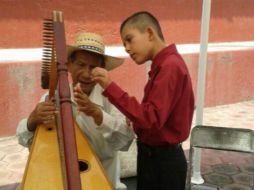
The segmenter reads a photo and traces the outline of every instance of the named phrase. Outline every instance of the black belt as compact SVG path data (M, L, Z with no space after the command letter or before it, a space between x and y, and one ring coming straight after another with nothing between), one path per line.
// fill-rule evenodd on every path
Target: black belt
M143 143L139 141L137 141L137 144L139 148L142 148L147 149L151 151L171 151L179 149L181 146L181 144L171 144L155 145L148 145Z

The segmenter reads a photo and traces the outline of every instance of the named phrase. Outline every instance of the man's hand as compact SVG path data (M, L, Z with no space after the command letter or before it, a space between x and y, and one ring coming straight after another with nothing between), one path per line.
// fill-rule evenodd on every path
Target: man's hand
M37 105L30 115L28 119L27 126L27 127L29 131L33 131L36 129L37 125L42 124L46 124L51 123L54 119L55 113L57 113L57 111L55 105L52 101L48 101L46 102L42 102L38 104Z
M108 74L108 71L102 68L98 67L97 67L93 69L91 74L94 81L100 84L103 89L104 89L112 82Z
M81 89L77 84L74 88L74 99L76 102L78 106L78 110L84 113L89 116L93 117L96 124L99 125L102 123L103 116L102 113L101 109L95 104L89 100L88 96L84 93L83 93Z

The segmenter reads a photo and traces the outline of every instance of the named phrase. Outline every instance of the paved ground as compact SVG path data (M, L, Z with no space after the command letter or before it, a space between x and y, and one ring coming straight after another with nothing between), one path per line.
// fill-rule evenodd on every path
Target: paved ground
M254 190L254 155L243 153L230 152L204 149L202 152L201 172L205 182L202 186L197 186L193 189L206 189L206 190L219 188L227 190ZM22 178L28 154L28 150L22 146L18 145L16 137L12 137L0 138L0 190L10 190L17 189L18 185ZM235 104L221 106L204 109L204 119L203 124L208 125L241 128L248 128L254 130L254 101L248 101ZM122 179L128 186L128 190L134 190L136 181L134 177ZM188 157L189 142L187 139L183 146ZM194 125L195 123L195 117L194 119Z

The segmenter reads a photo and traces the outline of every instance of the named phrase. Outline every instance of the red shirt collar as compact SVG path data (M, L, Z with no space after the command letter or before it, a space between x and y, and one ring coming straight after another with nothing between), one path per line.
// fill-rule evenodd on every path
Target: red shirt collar
M158 53L157 54L154 58L151 66L151 71L155 69L156 69L156 67L160 65L163 59L167 56L171 54L175 54L178 53L176 47L176 45L175 44L171 44L164 48Z

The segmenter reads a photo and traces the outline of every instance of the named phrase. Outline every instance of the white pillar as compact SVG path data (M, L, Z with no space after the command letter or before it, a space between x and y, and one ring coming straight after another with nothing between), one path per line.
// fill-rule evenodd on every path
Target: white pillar
M206 68L207 56L208 40L209 28L210 18L211 0L203 0L202 17L201 27L200 46L199 67L198 75L197 96L196 103L197 101L196 108L196 125L202 125L203 121L203 110L204 104L205 90ZM192 183L196 184L200 184L204 183L204 179L202 178L200 170L201 160L201 149L197 148L194 149L193 160L193 172L191 180Z

